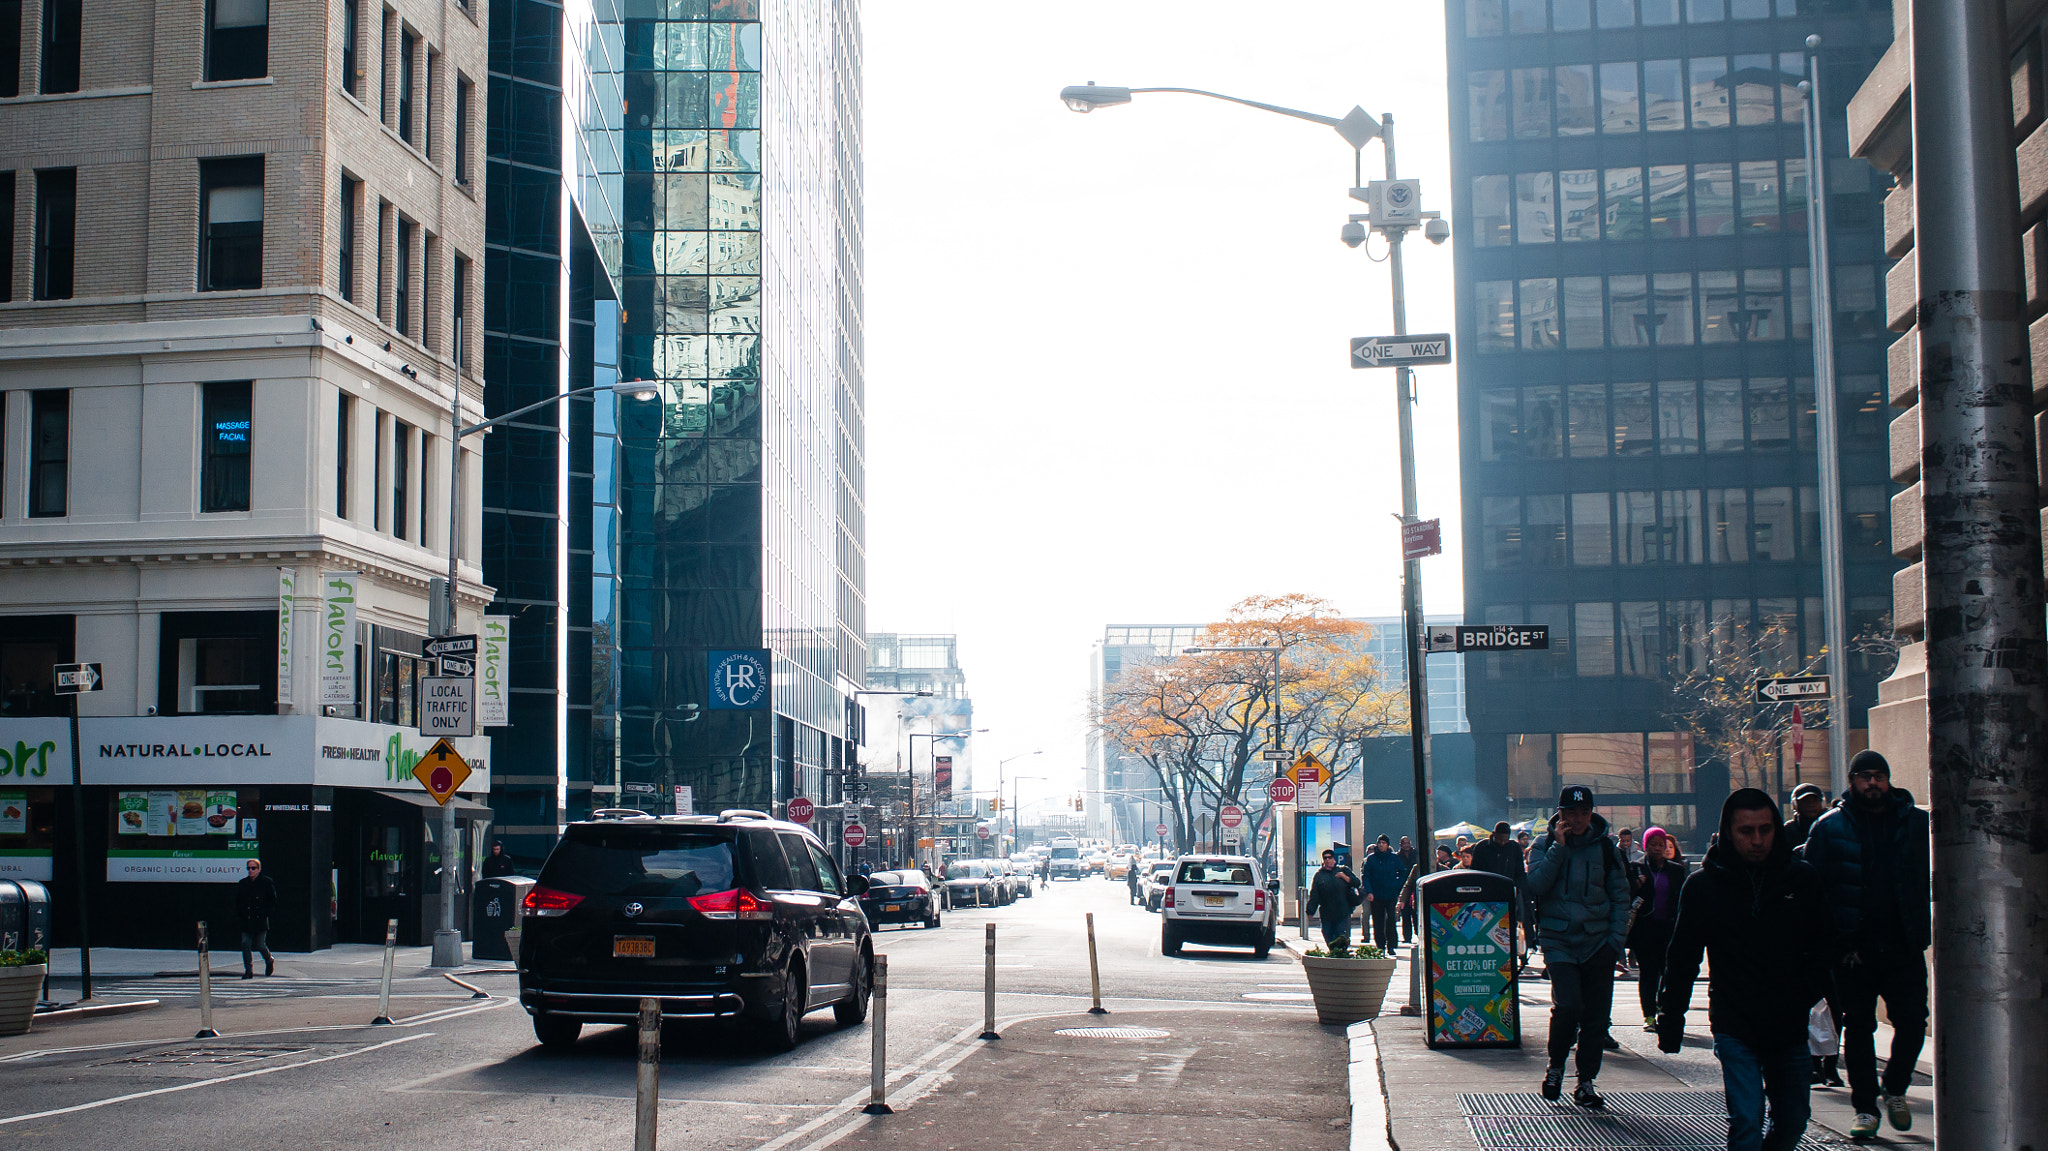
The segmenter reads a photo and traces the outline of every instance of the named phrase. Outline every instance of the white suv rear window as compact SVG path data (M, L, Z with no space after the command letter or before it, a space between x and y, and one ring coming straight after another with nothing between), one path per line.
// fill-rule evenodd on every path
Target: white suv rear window
M1250 886L1253 882L1251 868L1247 864L1211 861L1184 861L1181 865L1176 883L1189 884L1219 884L1243 886Z

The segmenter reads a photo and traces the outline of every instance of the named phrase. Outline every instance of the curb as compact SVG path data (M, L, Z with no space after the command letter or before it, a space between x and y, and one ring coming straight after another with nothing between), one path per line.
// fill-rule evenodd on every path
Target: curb
M69 1021L100 1016L127 1014L154 1008L162 1005L157 998L127 1002L94 1004L38 1013L31 1017L34 1023Z
M1351 1103L1350 1151L1393 1151L1390 1122L1372 1019L1350 1025L1346 1030L1349 1046L1349 1091Z

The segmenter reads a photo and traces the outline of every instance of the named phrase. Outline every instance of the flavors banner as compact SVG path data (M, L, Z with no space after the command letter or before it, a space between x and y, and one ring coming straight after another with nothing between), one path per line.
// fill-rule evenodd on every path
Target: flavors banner
M355 612L360 573L349 571L337 571L324 573L322 585L323 601L320 630L320 703L348 705L356 702L356 625Z
M476 667L477 724L480 728L508 726L507 695L510 615L484 615L481 620Z
M279 704L294 703L293 684L293 610L296 586L296 567L279 567L278 607L277 696Z
M1504 898L1425 903L1428 953L1429 1043L1432 1047L1518 1046L1520 1041L1511 885ZM1446 878L1470 873L1452 871ZM1438 894L1448 894L1438 882Z

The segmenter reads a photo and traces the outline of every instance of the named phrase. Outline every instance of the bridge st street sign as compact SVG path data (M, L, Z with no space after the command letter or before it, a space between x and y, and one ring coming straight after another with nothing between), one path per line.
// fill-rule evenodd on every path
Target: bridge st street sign
M1433 626L1428 629L1426 649L1430 652L1445 652L1549 650L1548 625L1503 624L1486 626Z

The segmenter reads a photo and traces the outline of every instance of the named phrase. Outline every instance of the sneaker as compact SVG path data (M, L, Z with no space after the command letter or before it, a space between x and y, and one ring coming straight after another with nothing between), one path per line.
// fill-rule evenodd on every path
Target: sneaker
M1554 1102L1558 1100L1562 1093L1561 1087L1566 1068L1561 1064L1548 1067L1541 1085L1541 1094L1544 1099Z
M1646 1017L1642 1030L1646 1033L1654 1034L1657 1030L1657 1017L1654 1013Z
M1575 1104L1588 1109L1600 1109L1604 1107L1604 1099L1597 1091L1592 1080L1580 1080L1572 1095L1572 1100Z
M1899 1094L1881 1096L1881 1105L1888 1121L1893 1129L1903 1132L1911 1129L1912 1117L1906 1096Z
M1881 1121L1875 1113L1858 1112L1849 1128L1849 1136L1855 1140L1866 1140L1876 1136Z
M1825 1056L1823 1060L1823 1074L1826 1085L1830 1087L1839 1088L1846 1085L1839 1072L1838 1056Z
M1621 1050L1621 1046L1611 1033L1604 1038L1603 1044L1604 1050L1615 1051Z

